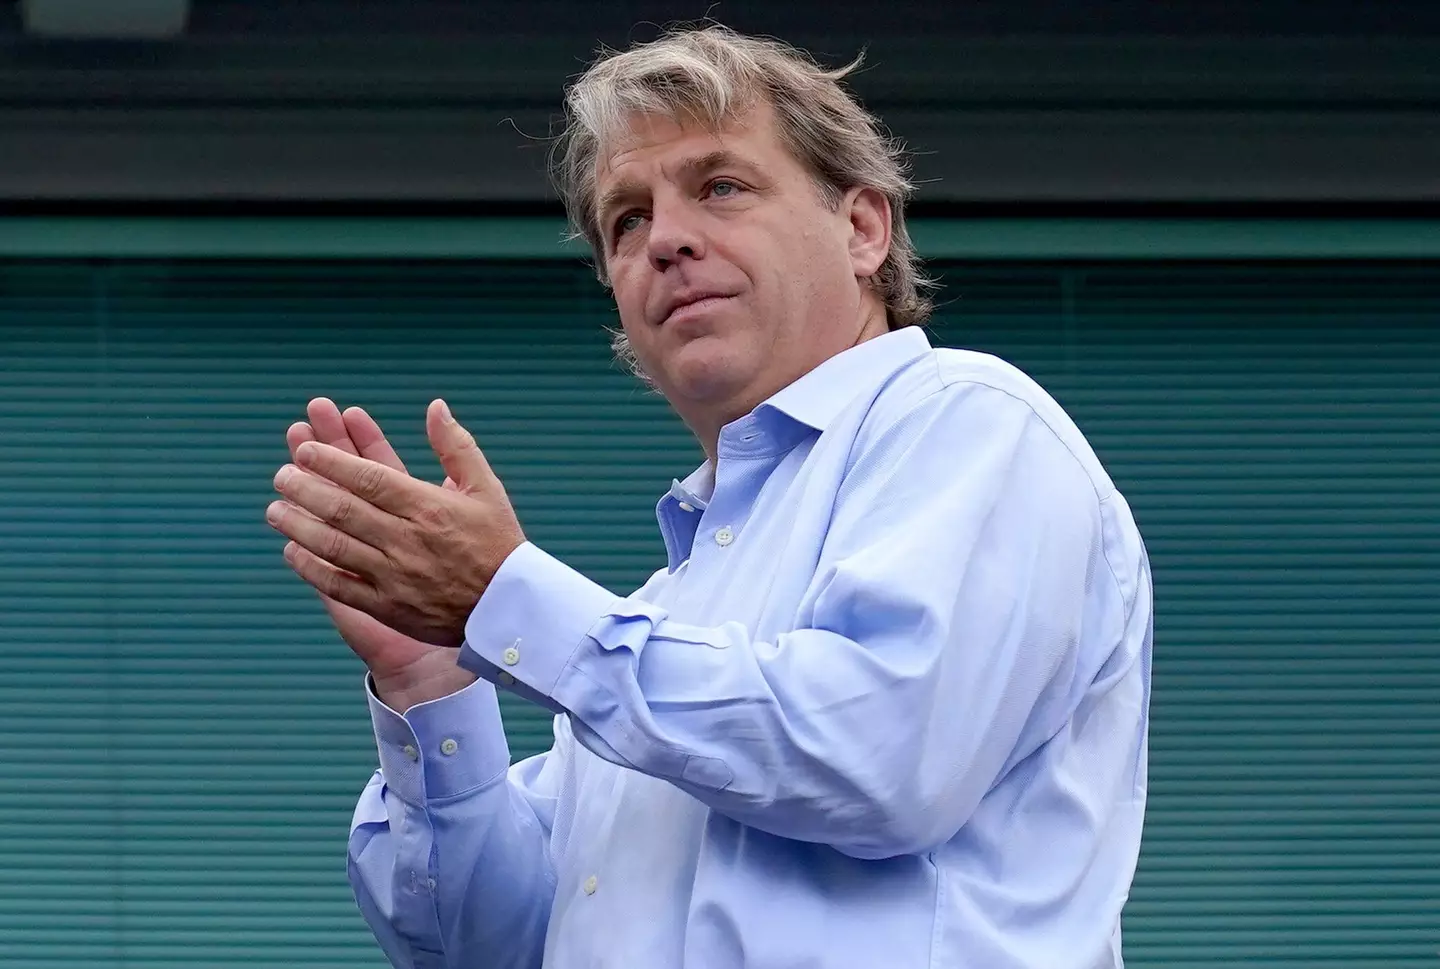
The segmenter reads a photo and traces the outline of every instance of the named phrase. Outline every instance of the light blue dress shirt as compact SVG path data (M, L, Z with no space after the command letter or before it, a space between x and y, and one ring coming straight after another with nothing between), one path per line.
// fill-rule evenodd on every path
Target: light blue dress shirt
M349 838L349 873L360 908L394 966L595 969L1105 969L1121 966L1120 919L1138 856L1145 798L1152 614L1148 559L1127 505L1063 409L1020 371L986 354L932 348L918 327L873 339L826 362L721 432L717 461L672 487L657 509L669 561L634 595L617 597L528 543L509 557L469 620L459 662L483 677L466 690L397 715L369 694L381 766L359 801ZM494 682L556 710L553 748L510 767Z

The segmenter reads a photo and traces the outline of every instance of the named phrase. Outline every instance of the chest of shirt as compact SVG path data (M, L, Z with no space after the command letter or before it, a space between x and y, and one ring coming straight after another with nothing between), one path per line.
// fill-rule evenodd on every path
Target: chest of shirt
M664 608L672 621L703 626L737 623L745 627L760 649L771 648L781 634L806 625L817 571L824 568L824 544L845 455L814 447L814 438L780 455L721 464L708 505L671 508L672 533L690 541L675 571L658 573L637 595ZM670 783L619 767L575 743L572 748L573 768L563 800L571 802L574 814L555 858L558 886L553 916L567 938L584 938L597 931L621 943L610 923L622 918L630 925L641 911L651 927L626 930L622 948L662 949L677 942L665 934L685 923L710 824L731 822L713 818L709 808Z
M811 439L780 455L719 463L712 498L704 508L673 507L666 512L673 517L671 532L676 557L683 559L673 573L657 576L639 595L665 608L674 621L704 625L740 622L757 640L770 641L780 634L806 625L816 577L824 568L825 542L845 458L826 442Z

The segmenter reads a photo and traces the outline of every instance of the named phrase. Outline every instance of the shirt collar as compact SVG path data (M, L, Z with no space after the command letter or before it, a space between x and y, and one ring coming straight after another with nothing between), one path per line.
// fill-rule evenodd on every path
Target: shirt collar
M903 366L931 349L927 335L920 326L906 326L863 342L832 357L779 391L757 408L773 410L822 433L841 410L858 396L878 386Z
M795 444L803 427L823 432L841 410L861 394L871 392L907 363L928 352L932 346L921 326L907 326L864 342L829 359L778 392L745 417L731 423L722 433L720 450L733 455L772 453ZM706 510L714 488L714 468L708 460L682 481L675 481L657 504L657 517L666 547L671 573L689 556L701 514ZM781 422L788 423L788 429L773 426ZM779 422L773 416L783 415Z
M677 501L688 504L702 511L707 507L709 499L714 489L714 475L713 466L708 460L683 480L673 480L668 496Z

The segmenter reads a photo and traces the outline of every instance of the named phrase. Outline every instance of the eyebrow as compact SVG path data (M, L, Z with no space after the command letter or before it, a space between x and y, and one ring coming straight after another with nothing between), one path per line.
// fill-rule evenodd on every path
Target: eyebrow
M705 154L685 159L678 165L677 176L683 180L693 180L721 168L734 166L753 170L753 166L727 149L718 149ZM641 182L626 179L612 186L601 195L596 208L597 224L604 228L613 209L632 199L643 196L648 192Z

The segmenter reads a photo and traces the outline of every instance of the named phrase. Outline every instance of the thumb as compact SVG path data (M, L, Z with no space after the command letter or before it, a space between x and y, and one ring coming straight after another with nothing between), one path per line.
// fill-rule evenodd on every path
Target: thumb
M428 407L426 419L427 436L432 447L449 479L453 481L455 490L465 494L486 487L494 478L493 472L470 432L456 421L444 400L437 399Z

